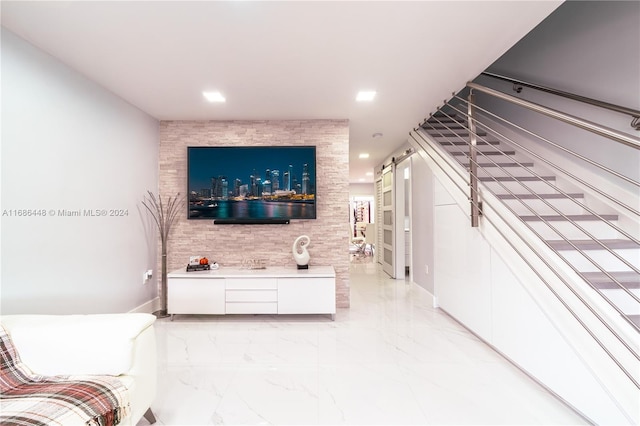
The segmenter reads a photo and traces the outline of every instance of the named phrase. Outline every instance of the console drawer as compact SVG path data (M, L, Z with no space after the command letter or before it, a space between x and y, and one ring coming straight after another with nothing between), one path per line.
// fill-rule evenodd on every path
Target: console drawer
M277 302L278 298L278 294L277 290L230 290L226 289L226 302Z
M226 289L252 290L265 290L269 289L276 290L277 288L277 278L235 278L231 279L226 279Z

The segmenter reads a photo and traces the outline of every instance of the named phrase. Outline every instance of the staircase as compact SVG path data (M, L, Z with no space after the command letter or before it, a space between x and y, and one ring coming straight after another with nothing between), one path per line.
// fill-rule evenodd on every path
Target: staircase
M472 81L411 132L409 142L428 169L433 185L426 188L434 223L434 299L440 307L513 362L597 424L640 424L640 179L627 166L640 156L640 111L499 75L486 75L513 85L497 84L499 90ZM574 114L602 107L602 118L615 113L631 119L631 131L617 122L619 130L526 99L522 87L545 93L535 100L564 105ZM626 155L626 164L608 166L592 153L596 151L610 160ZM571 138L583 138L587 144L570 150ZM508 94L510 88L519 95Z
M487 129L480 129L476 132L477 176L481 190L491 192L552 250L564 259L569 267L573 270L594 290L640 333L640 243L637 236L622 227L618 213L614 211L595 210L591 201L594 195L579 191L520 150ZM470 168L469 141L470 135L466 116L462 116L458 111L466 111L466 105L446 111L442 110L432 115L421 126L420 130L443 149L469 173Z

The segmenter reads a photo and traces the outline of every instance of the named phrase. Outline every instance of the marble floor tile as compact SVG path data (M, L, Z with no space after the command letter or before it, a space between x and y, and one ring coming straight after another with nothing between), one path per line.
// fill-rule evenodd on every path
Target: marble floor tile
M407 281L389 279L370 258L352 263L350 268L351 308L338 310L335 321L324 315L294 316L255 315L221 316L176 316L175 320L161 319L156 322L159 376L157 397L152 407L159 425L420 425L445 424L588 424L583 419L443 312L432 307L430 294ZM149 424L143 418L137 426Z

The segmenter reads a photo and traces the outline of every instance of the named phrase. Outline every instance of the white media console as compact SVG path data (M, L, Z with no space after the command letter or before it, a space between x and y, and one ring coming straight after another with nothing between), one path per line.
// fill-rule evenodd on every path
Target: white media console
M329 314L333 320L336 312L335 293L335 269L330 266L311 266L307 269L299 270L294 267L269 267L261 269L220 268L216 270L186 272L184 268L168 273L167 308L172 320L175 314L213 314L217 315L236 314Z

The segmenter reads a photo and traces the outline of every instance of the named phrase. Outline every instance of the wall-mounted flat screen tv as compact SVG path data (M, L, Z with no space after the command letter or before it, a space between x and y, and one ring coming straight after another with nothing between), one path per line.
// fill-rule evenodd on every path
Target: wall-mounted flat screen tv
M217 223L287 223L293 219L316 219L316 146L281 146L267 147L188 147L188 219L212 219Z

